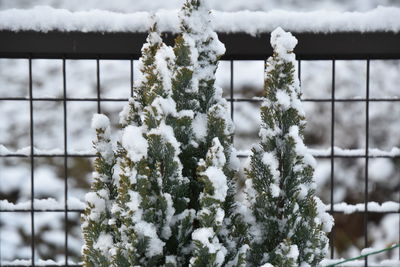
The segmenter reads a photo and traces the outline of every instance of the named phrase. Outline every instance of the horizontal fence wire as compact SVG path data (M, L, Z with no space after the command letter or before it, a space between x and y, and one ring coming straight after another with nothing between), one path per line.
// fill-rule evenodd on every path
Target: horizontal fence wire
M96 61L96 97L85 97L79 98L67 97L68 85L66 63L67 58L65 54L52 54L52 58L62 60L62 76L63 88L62 97L33 97L32 68L32 61L42 57L35 55L34 59L32 55L28 56L29 78L29 95L25 97L0 97L0 101L25 101L29 102L30 125L29 129L30 145L29 153L0 153L0 157L9 158L29 158L30 166L30 181L31 185L30 200L30 209L0 209L0 214L13 212L30 214L31 240L30 246L31 254L31 266L42 266L37 261L35 238L35 213L64 213L64 265L45 265L48 266L63 266L78 267L82 264L72 264L69 260L68 237L69 213L82 213L84 209L77 209L69 207L68 200L68 158L92 158L96 155L92 153L76 153L67 151L68 143L67 130L68 132L67 117L68 111L67 102L94 102L98 104L96 108L98 113L102 111L101 102L126 102L129 98L107 98L101 96L101 61L109 56L100 54L94 54L89 57ZM366 96L358 98L336 98L336 56L324 54L321 58L317 56L311 56L307 59L322 59L331 61L332 67L331 77L332 81L331 94L330 98L303 98L302 102L325 102L331 104L330 125L330 150L315 154L314 157L330 159L330 204L328 212L332 214L342 214L346 212L336 207L334 198L335 184L335 158L360 158L365 160L364 210L360 209L353 212L363 214L364 218L363 231L365 248L369 243L368 215L372 213L391 214L400 214L400 210L382 211L369 210L368 203L368 186L369 172L368 163L370 158L400 158L400 154L370 153L369 144L369 102L400 102L400 97L390 97L378 98L370 97L369 91L370 81L370 58L379 58L379 55L358 55L357 59L362 58L366 63ZM64 144L62 153L43 153L35 151L34 144L34 115L33 104L38 101L62 102L63 108L63 124L62 131ZM365 131L365 149L355 150L351 153L340 153L335 146L335 114L337 110L335 104L339 102L356 102L365 103L366 114L365 119L366 126ZM37 209L34 204L35 186L35 158L62 158L64 169L63 177L64 181L64 208L50 209ZM229 95L226 99L230 104L230 113L232 120L235 120L234 103L239 102L260 103L262 98L235 98L234 69L235 60L247 58L235 55L229 62L230 66L229 87ZM129 60L130 76L129 96L133 96L134 74L134 60L138 56L124 56L120 60ZM330 242L330 258L334 259L335 229L329 234ZM302 66L302 60L298 60L298 74L301 82ZM26 265L11 265L3 264L0 253L0 266L28 266ZM0 54L4 58L8 58L7 54L0 50ZM244 158L249 156L243 152L238 156ZM365 257L365 266L373 266L368 264L368 258ZM393 58L400 58L400 50L398 55L394 55ZM265 58L258 57L257 60L265 60ZM88 57L86 52L82 59ZM358 47L351 47L356 51ZM75 55L76 60L80 57ZM390 59L389 55L384 57ZM22 53L19 57L23 57Z

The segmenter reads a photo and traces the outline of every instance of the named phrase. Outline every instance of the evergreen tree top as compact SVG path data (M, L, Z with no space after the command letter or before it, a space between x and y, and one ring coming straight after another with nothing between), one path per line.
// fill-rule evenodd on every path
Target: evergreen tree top
M248 260L252 266L267 265L291 267L298 266L316 266L324 258L327 248L328 241L325 232L329 232L332 225L332 217L324 211L322 203L315 195L315 183L313 179L313 173L316 163L314 159L305 146L303 140L303 131L305 123L305 118L300 99L301 95L293 50L297 43L296 39L278 27L271 35L271 44L274 50L273 56L267 59L264 89L265 95L261 110L262 123L259 135L261 139L259 144L253 148L249 167L246 172L249 178L246 182L246 200L242 208L245 219L248 223L250 246L250 256Z
M295 55L293 51L298 42L296 38L289 32L285 32L282 28L278 27L278 28L274 30L271 34L271 37L270 42L275 54L285 61L294 63L295 61Z

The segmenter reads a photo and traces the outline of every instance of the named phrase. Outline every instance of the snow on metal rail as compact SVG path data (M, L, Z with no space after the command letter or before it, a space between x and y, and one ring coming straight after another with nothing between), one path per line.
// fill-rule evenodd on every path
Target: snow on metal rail
M215 31L233 33L243 32L253 35L272 31L279 26L289 31L296 32L317 32L322 33L355 31L360 32L387 31L400 32L400 22L398 18L400 14L400 8L380 6L372 10L365 12L343 12L323 10L304 12L277 10L272 10L268 12L241 11L235 12L212 11L213 27ZM73 31L90 32L146 32L152 24L152 15L156 19L158 28L164 32L179 32L180 23L177 14L178 10L161 10L154 13L146 12L120 13L103 10L96 10L73 12L63 9L59 9L43 6L39 6L32 9L12 9L0 11L0 30L22 31L29 30L44 32L55 31L62 31L69 32Z

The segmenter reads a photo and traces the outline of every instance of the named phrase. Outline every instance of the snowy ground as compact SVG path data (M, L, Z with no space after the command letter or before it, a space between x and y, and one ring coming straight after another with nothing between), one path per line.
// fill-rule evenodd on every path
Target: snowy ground
M30 213L16 213L0 213L0 254L2 260L30 259ZM370 147L389 152L394 147L400 147L398 133L400 129L400 102L371 102L370 107ZM244 6L245 1L215 2L215 9L232 11L246 8L256 10L267 10L272 7L307 10L323 8L334 10L368 10L376 6L377 2L389 5L400 5L399 1L300 1L262 1L253 0ZM344 149L365 149L365 102L340 102L336 104L335 137L335 146ZM12 151L29 146L29 103L25 101L1 101L0 106L0 143ZM35 147L44 150L59 149L63 153L63 111L62 102L49 102L41 101L34 104L34 117ZM335 184L334 203L356 204L364 202L364 181L365 159L336 158L335 163ZM389 201L399 202L400 161L389 158L377 158L369 160L369 200L381 203ZM78 6L75 1L20 1L2 0L0 4L0 9L15 7L31 7L37 4L47 4L72 10L97 8L126 12L164 8L178 8L182 1L136 1L134 6L128 1L80 1ZM35 228L38 256L43 259L63 260L64 250L64 213L35 213ZM30 167L28 159L18 158L0 158L0 198L15 203L27 202L30 197ZM68 152L90 150L93 133L90 129L91 116L96 110L96 102L70 101L67 106L68 116ZM344 208L343 204L334 206L350 213L336 216L336 250L341 257L358 256L363 246L363 215L351 212L358 206ZM35 162L35 198L41 199L51 197L63 204L64 177L63 158L37 158ZM329 102L310 103L304 102L308 122L306 130L306 145L324 154L330 145L330 125L331 107ZM336 98L365 98L365 84L366 72L365 61L336 61ZM327 98L331 97L332 65L331 61L302 61L302 87L305 98ZM96 97L96 62L88 60L66 60L68 97ZM370 97L400 97L398 86L400 79L400 61L390 60L372 60L371 65ZM61 60L33 60L33 97L62 97ZM130 87L129 61L103 60L101 64L101 86L102 98L129 97ZM0 59L0 97L28 96L28 61L23 59ZM234 120L236 125L235 146L241 150L247 150L256 139L260 120L257 103L234 102ZM234 63L234 98L261 96L263 83L263 61L242 61ZM382 215L378 213L370 217L369 230L371 246L380 248L399 241L399 214ZM70 158L68 162L68 177L69 197L82 200L90 182L91 160L81 158ZM318 194L325 203L330 203L330 175L331 167L329 159L319 159L315 175L318 186ZM78 213L69 213L69 253L73 261L79 261L81 241ZM217 82L228 96L230 81L230 62L221 61L217 75ZM102 102L102 110L112 119L115 134L117 128L118 114L125 102ZM396 258L399 250L380 256L381 259ZM0 154L6 150L0 146Z

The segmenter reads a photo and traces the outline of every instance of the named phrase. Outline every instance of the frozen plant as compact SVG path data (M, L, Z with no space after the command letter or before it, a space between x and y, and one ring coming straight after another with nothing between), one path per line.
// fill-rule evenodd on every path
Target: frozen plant
M95 144L97 151L95 182L87 197L88 207L84 217L84 231L85 237L84 258L85 266L257 266L316 266L324 257L327 244L326 232L330 230L332 222L320 200L315 197L313 177L314 160L307 152L302 140L304 117L300 101L300 91L295 71L293 49L297 42L294 37L280 29L273 32L271 42L274 48L274 56L268 60L265 85L265 99L262 109L263 124L260 131L261 143L253 149L245 191L245 198L241 198L236 185L235 177L239 164L232 144L233 124L227 113L227 102L222 97L222 90L215 86L215 73L219 59L225 49L210 25L210 13L206 0L187 0L179 14L181 29L173 48L164 44L155 24L151 27L139 61L141 78L135 82L134 95L120 114L121 134L115 154L110 143L108 119L102 115L96 115L94 122L97 133Z
M295 65L295 56L293 50L298 41L290 34L278 28L271 33L271 44L274 51L273 56L268 59L266 67L264 92L265 96L261 109L262 123L260 133L260 143L253 148L249 166L247 170L248 179L246 181L245 216L248 222L248 238L249 246L248 263L251 267L266 264L283 267L296 266L317 266L324 257L328 246L328 241L326 233L330 231L333 223L332 217L326 213L322 202L315 195L315 184L313 180L313 173L316 163L313 157L308 153L303 141L303 133L305 125L305 118L300 99L301 93Z
M111 143L110 134L110 124L109 120L105 115L99 114L95 114L92 121L92 126L96 131L96 138L93 143L97 157L94 164L95 170L93 174L94 182L92 183L91 192L86 194L86 200L87 206L82 217L83 220L82 229L85 244L83 248L83 255L85 266L109 266L112 261L112 255L111 251L114 246L114 230L110 225L112 218L111 209L117 195L117 190L115 182L113 178L113 170L115 162L115 158Z
M175 251L179 245L180 238L186 236L185 232L191 228L191 223L195 213L186 210L187 204L188 180L182 176L182 168L178 155L180 151L180 145L176 140L172 127L166 123L169 118L176 116L176 105L171 96L171 75L170 62L175 58L172 49L164 44L154 24L142 50L143 55L140 61L140 67L143 78L135 83L135 98L131 99L127 107L121 114L121 121L127 125L123 130L122 137L118 151L120 171L120 182L117 201L113 211L121 223L119 230L121 242L118 246L116 266L158 266L167 262L175 262Z
M202 266L200 265L220 266L236 257L240 237L233 234L230 230L240 223L240 217L233 213L235 207L234 195L236 190L234 176L239 167L235 149L232 144L233 124L228 114L227 102L222 97L222 89L215 86L215 73L219 59L225 51L224 45L219 41L216 33L211 28L211 18L208 3L204 0L187 0L179 14L181 26L181 34L176 38L174 47L175 59L174 71L172 81L172 94L176 104L178 116L172 125L178 141L182 144L180 157L183 167L183 175L190 180L189 208L195 210L197 215L194 221L195 228L191 237L194 242L195 249L194 256L187 257L193 265ZM218 212L219 223L218 227L212 227L206 221L216 217ZM222 187L227 192L218 199L210 196L216 191L220 192ZM210 162L210 157L218 150L218 157L219 163ZM211 185L212 178L220 183ZM207 174L207 170L215 170L212 175Z

